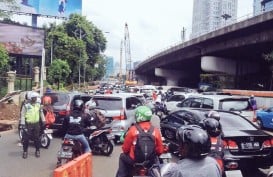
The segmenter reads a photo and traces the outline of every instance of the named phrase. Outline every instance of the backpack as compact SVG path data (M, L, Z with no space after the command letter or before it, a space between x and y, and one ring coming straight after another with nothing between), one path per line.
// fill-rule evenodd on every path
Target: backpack
M49 125L54 123L55 121L55 116L53 112L51 111L47 111L45 116L46 124L50 124Z
M156 150L155 142L155 138L153 135L154 127L152 126L151 125L150 129L146 132L137 124L135 125L139 133L137 136L137 138L134 152L135 156L135 162L140 163L146 162L149 163L153 163L156 157L156 153L155 148Z

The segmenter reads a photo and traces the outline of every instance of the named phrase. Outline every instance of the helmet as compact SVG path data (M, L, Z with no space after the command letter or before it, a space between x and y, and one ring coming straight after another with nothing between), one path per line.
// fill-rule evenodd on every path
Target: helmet
M210 118L215 118L216 120L220 120L220 114L216 111L213 110L209 112L207 117Z
M83 102L84 104L83 100L75 100L74 105L74 109L72 110L77 110L81 111L83 106Z
M88 108L88 109L93 108L95 108L97 105L95 101L93 100L91 100L87 102L86 105Z
M216 137L220 135L221 131L221 126L219 121L215 119L211 118L208 118L203 120L204 126L204 127L207 131L210 136L212 137Z
M42 100L42 103L45 105L51 104L52 101L50 96L44 96Z
M150 108L146 106L140 106L138 107L137 108L135 114L135 118L136 122L139 122L150 121L152 117L152 112Z
M193 158L202 158L206 156L209 152L211 147L211 143L210 138L207 132L200 127L196 125L188 125L180 127L177 131L176 136L176 137L180 146L180 147L184 154L180 154L186 157Z

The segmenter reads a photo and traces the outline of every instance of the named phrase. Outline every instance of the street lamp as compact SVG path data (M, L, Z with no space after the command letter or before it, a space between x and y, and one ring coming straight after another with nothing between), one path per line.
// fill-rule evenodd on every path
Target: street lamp
M226 27L226 22L230 17L231 19L231 15L224 13L226 14L221 15L221 16L225 21L225 25Z

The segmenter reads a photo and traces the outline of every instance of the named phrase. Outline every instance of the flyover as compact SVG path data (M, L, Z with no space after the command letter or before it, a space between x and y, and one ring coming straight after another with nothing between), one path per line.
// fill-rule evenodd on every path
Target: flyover
M243 21L232 24L190 40L171 47L143 61L135 68L135 72L138 79L142 81L146 84L157 83L161 85L175 85L196 87L200 80L200 74L205 73L224 73L233 75L235 79L234 84L234 88L247 89L241 87L247 87L248 84L243 85L239 82L253 83L251 82L262 83L268 87L271 77L271 73L262 55L273 50L273 11L270 11ZM247 76L257 76L255 77L246 79Z

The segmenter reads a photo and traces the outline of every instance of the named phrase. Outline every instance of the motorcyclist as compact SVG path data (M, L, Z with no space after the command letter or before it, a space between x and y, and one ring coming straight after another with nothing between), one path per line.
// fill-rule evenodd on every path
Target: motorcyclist
M91 150L87 140L83 133L84 129L89 123L88 119L83 115L83 101L79 99L74 101L74 107L70 116L65 118L63 124L63 131L67 134L65 134L64 138L73 139L80 141L84 148L84 152L91 152Z
M211 146L210 138L207 132L200 127L196 125L186 125L181 127L177 130L176 137L179 144L179 151L182 158L181 160L171 166L165 174L163 174L163 177L190 177L194 176L211 177L221 177L221 171L219 166L215 159L208 156Z
M209 156L215 158L218 163L222 171L223 172L224 172L224 168L223 159L224 154L223 149L224 151L224 146L223 142L221 138L221 125L219 121L214 118L213 117L214 116L219 116L219 113L211 115L212 117L210 117L203 120L203 123L206 130L210 137L211 143L211 150L209 154Z
M129 128L129 129L125 136L124 142L122 146L123 153L120 154L119 161L119 168L117 172L116 177L128 177L133 168L135 158L134 154L134 150L136 142L138 131L135 125L134 125ZM146 106L139 106L136 110L135 114L135 118L136 122L140 127L146 131L148 131L152 125L150 121L152 117L152 112L150 108ZM156 152L157 155L163 154L164 150L161 134L159 130L160 129L154 128L154 130L153 134L155 138Z
M34 141L35 147L36 148L35 155L37 158L40 157L40 142L39 135L40 137L41 122L44 126L45 120L43 112L41 108L40 103L37 103L37 99L40 95L36 92L32 92L28 94L28 99L29 97L30 101L27 101L22 107L20 119L20 125L23 130L22 142L23 146L23 153L22 158L26 159L28 155L28 149L29 141L32 135Z

